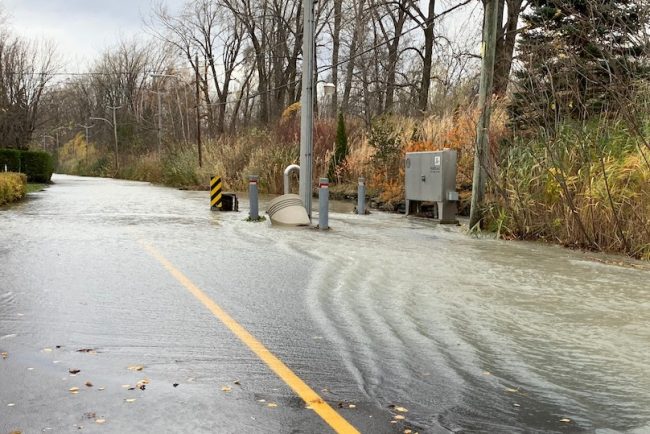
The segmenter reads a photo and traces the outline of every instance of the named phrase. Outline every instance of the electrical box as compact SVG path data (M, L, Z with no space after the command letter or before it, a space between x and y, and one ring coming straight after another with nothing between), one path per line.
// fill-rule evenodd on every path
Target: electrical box
M407 214L418 210L422 202L434 202L437 206L439 220L444 223L456 223L456 204L458 197L456 190L457 151L453 150L447 150L428 152L414 152L406 153L405 166L406 210Z

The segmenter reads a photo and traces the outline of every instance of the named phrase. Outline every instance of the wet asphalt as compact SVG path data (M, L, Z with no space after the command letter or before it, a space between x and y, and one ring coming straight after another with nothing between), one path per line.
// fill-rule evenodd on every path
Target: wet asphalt
M246 223L247 201L242 196L241 213L210 212L207 192L186 192L134 182L55 175L53 185L18 204L0 209L0 392L0 432L126 432L313 433L332 432L330 427L156 260L142 246L152 246L272 352L358 430L365 433L520 432L650 432L649 310L648 267L629 261L623 266L609 265L581 253L545 246L472 239L458 229L393 214L352 215L352 204L334 203L328 234L312 229L273 228L269 222Z

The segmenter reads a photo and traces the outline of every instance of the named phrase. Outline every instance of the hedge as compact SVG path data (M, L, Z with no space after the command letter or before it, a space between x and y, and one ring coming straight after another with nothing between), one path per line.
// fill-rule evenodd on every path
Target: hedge
M24 174L8 172L6 173L2 172L0 175L0 205L18 200L25 196L26 190L27 179Z
M54 167L53 159L51 155L42 151L31 151L8 149L0 149L0 171L4 171L7 164L7 171L20 172L26 174L29 182L33 182L46 183L50 182Z
M21 165L20 160L21 151L12 149L0 149L0 171L5 171L5 165L7 166L6 170L10 172L20 172Z

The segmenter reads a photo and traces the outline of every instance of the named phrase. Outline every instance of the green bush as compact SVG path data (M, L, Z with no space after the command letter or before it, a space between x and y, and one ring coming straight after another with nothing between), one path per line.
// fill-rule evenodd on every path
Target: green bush
M6 165L8 171L14 172L18 172L26 174L29 182L49 183L54 169L54 161L51 155L42 151L29 151L9 149L0 149L0 171L4 171Z
M54 169L54 164L51 155L45 152L39 151L21 151L21 172L26 174L29 182L49 183Z
M7 167L7 171L14 172L20 172L21 170L20 151L13 149L0 149L0 171L5 171L5 164Z

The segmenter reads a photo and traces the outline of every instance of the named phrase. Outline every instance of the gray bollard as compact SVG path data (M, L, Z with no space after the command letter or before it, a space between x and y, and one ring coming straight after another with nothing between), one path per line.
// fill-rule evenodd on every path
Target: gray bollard
M319 230L325 230L329 229L328 222L329 195L329 183L328 178L320 178L319 183Z
M358 181L358 197L357 214L360 215L365 215L365 179L364 177L360 177Z
M250 204L249 219L253 221L259 220L258 194L258 176L254 175L249 175L249 200Z

